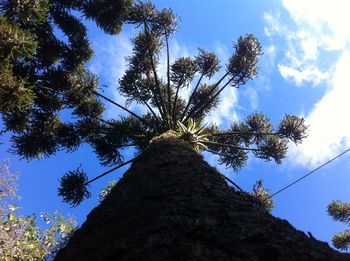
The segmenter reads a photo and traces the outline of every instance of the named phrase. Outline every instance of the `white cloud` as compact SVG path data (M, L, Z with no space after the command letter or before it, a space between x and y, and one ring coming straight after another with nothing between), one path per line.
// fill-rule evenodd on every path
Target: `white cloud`
M325 60L322 67L319 62L320 56L320 50L329 50L330 48L325 40L325 36L328 31L322 27L322 23L313 24L311 21L316 20L311 18L310 22L305 22L303 18L298 11L296 5L292 5L295 7L295 17L292 12L290 17L295 18L292 23L291 21L286 22L286 17L282 18L280 14L265 13L264 18L266 25L264 29L265 35L269 37L274 44L271 46L278 45L278 52L281 53L284 58L278 62L278 68L282 76L287 80L291 80L298 85L302 85L305 83L312 83L314 86L329 79L327 69L329 64ZM300 4L299 9L304 10L302 5ZM276 49L272 58L276 57Z
M244 97L248 99L250 106L250 111L256 111L258 109L259 101L258 93L255 88L253 88L249 86L244 89L243 93L242 93Z
M130 35L128 34L122 33L117 36L105 36L102 38L94 39L93 44L94 52L94 56L89 67L90 70L100 78L100 84L108 86L108 88L103 89L106 91L105 95L110 97L117 102L123 105L125 104L126 99L117 92L118 80L122 77L127 65L125 58L126 56L130 56L132 52L132 46L129 39ZM108 104L106 114L107 117L115 118L120 115L125 116L129 114L111 104ZM137 106L132 106L128 109L135 110L142 110L142 107L135 105Z
M266 22L265 33L274 45L278 46L280 55L274 59L283 58L277 61L278 69L283 78L291 80L298 86L307 86L303 83L311 83L315 85L321 84L328 86L322 98L304 116L309 127L309 135L301 145L291 147L290 158L297 164L316 166L350 146L350 122L348 118L350 90L347 85L350 65L350 22L347 5L347 1L284 0L283 4L292 19L288 21L288 17L282 17L278 14L265 13L264 18Z
M321 0L284 0L283 4L299 27L303 27L314 36L316 36L318 44L319 45L328 50L337 50L345 48L349 42L350 36L350 27L348 26L350 22L350 18L348 10L348 1L344 0L335 0L329 1Z
M344 53L338 62L332 79L331 85L332 87L314 107L312 111L306 116L306 121L309 126L309 137L300 145L292 149L292 158L298 163L306 165L310 164L314 166L334 156L350 146L350 123L348 113L350 110L350 102L349 104L350 90L348 84L348 79L350 64L350 53Z
M237 107L238 100L237 93L237 89L228 86L222 93L220 96L220 103L219 107L210 113L206 118L206 122L216 124L214 125L221 126L222 128L226 128L229 127L232 122L238 120L238 116L236 111L235 110L236 105Z
M304 81L308 81L310 82L314 85L316 85L328 79L329 79L329 73L320 71L319 68L312 66L307 67L302 70L297 69L280 64L278 66L279 71L284 79L292 79L299 87Z

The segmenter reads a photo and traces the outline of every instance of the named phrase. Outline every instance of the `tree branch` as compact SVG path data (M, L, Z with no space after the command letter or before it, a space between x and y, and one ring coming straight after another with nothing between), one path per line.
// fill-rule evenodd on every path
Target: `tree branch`
M168 104L168 114L170 115L172 114L171 109L171 95L170 90L171 92L170 81L170 53L169 49L168 36L167 32L165 32L166 49L167 55L167 86Z
M281 134L277 132L273 133L263 132L219 132L217 133L211 133L211 136L227 136L244 135L265 135L278 136Z
M164 114L163 110L162 112L162 107L161 107L157 98L157 94L154 88L152 87L154 86L150 86L150 89L152 93L155 100L156 106L160 114L162 119L164 120L165 119ZM146 76L149 81L151 81L151 77L149 72L146 72Z
M188 110L192 100L193 100L194 95L196 92L199 86L201 81L204 76L202 73L192 93L191 94L185 109L181 115L180 120L182 121Z
M105 96L95 91L92 91L92 93L100 97L113 104L127 112L136 118L149 127L152 128L152 127L149 123L133 112L121 105Z
M193 112L196 115L188 114L184 120L184 122L187 122L189 118L193 118L193 119L199 114L195 112L199 109L205 108L205 106L211 102L212 102L213 99L210 99L210 102L206 102L204 107L201 103L196 106L197 108L194 109ZM212 95L212 94L215 90L220 84L229 74L229 72L226 72L213 87L210 91L209 96ZM225 84L223 88L221 88L220 92L225 88L230 81L229 79L228 83Z
M232 78L229 80L228 80L226 84L221 87L221 89L216 93L200 107L197 110L193 116L193 118L194 118L204 110L206 106L208 106L228 85L234 79ZM210 95L211 95L217 86L216 84L212 89L211 88Z
M182 81L181 83L180 81L177 87L175 97L173 103L172 111L173 123L175 129L176 127L176 114L175 109L176 111L176 105L178 97L179 90L181 85L182 85Z
M150 58L151 60L151 65L155 81L156 85L158 88L158 92L159 98L161 103L159 105L162 109L164 113L163 114L164 121L168 122L169 125L168 114L168 112L167 112L164 100L161 93L160 84L156 70L154 59L153 55L149 47L150 46L148 46ZM150 42L150 37L148 27L146 23L144 23L144 27L146 35L146 36ZM156 101L157 99L157 94L155 97Z
M221 143L213 141L200 141L205 144L209 144L225 147L229 147L239 149L251 151L262 151L261 149L251 148L242 147L229 144Z
M160 125L161 127L162 123L161 120L160 120L151 107L146 100L142 99L141 100L144 104L150 111L153 115ZM136 89L138 93L139 95L140 93L137 87L136 88ZM141 98L141 95L140 96Z

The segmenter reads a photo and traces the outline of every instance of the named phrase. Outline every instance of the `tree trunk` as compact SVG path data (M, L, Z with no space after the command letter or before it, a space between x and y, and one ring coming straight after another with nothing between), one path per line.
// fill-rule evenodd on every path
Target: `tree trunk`
M261 260L276 261L297 260L350 260L350 255L337 252L330 248L327 243L318 241L293 228L288 222L274 217L228 186L220 174L206 163L200 155L174 138L168 137L153 142L124 175L109 196L89 214L85 223L76 232L65 247L58 254L55 260L60 261L116 260L120 261L133 260L177 260L181 261L194 260Z

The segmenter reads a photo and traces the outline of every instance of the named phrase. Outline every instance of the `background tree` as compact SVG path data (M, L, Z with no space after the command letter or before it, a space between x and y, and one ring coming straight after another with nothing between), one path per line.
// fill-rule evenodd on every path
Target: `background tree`
M92 19L104 30L109 33L115 33L119 32L132 1L128 0L109 1L105 0L75 0L71 1L59 0L0 0L0 110L4 127L0 134L8 131L12 132L13 150L21 156L28 159L52 155L59 150L73 151L78 148L84 137L81 131L87 123L94 124L103 113L103 106L90 91L97 89L97 78L85 68L86 63L91 57L93 53L88 40L86 27L78 16L79 13L88 19Z
M342 222L346 224L350 224L350 204L348 203L341 202L340 200L334 200L328 205L327 209L328 213L334 220ZM335 247L342 250L346 250L349 248L350 244L350 230L348 229L347 229L343 232L339 232L333 235L332 242Z
M22 216L17 214L19 209L16 203L20 198L17 193L17 187L19 174L10 172L7 160L0 163L0 260L41 260L53 257L60 247L64 246L71 233L76 229L76 223L73 217L64 218L58 210L53 214L43 213L39 216L47 223L46 228L39 227L37 223L37 219L35 215Z

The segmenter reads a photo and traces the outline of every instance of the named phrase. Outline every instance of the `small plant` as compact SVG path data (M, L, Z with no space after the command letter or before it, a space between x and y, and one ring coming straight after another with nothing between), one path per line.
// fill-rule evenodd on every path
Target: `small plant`
M178 138L183 140L187 142L194 150L198 152L203 149L207 149L207 147L208 146L204 145L204 142L208 141L208 134L203 134L204 130L205 132L204 126L202 127L191 118L190 118L188 122L188 126L187 127L182 123L179 120L177 123L178 127L178 131L176 133Z
M263 185L263 180L259 179L260 180L257 180L253 187L253 192L252 190L251 194L258 202L263 208L269 212L271 212L274 207L273 201L269 193L269 189L264 188Z
M112 180L110 181L109 181L106 187L103 187L98 197L99 202L101 202L110 194L112 190L115 186L117 183L117 181L116 180Z
M350 203L346 203L342 202L339 200L333 200L327 207L327 211L328 213L334 220L342 222L346 224L350 224ZM350 244L350 230L348 229L343 232L339 232L333 235L332 242L334 246L335 247L341 250L346 250L349 248Z

